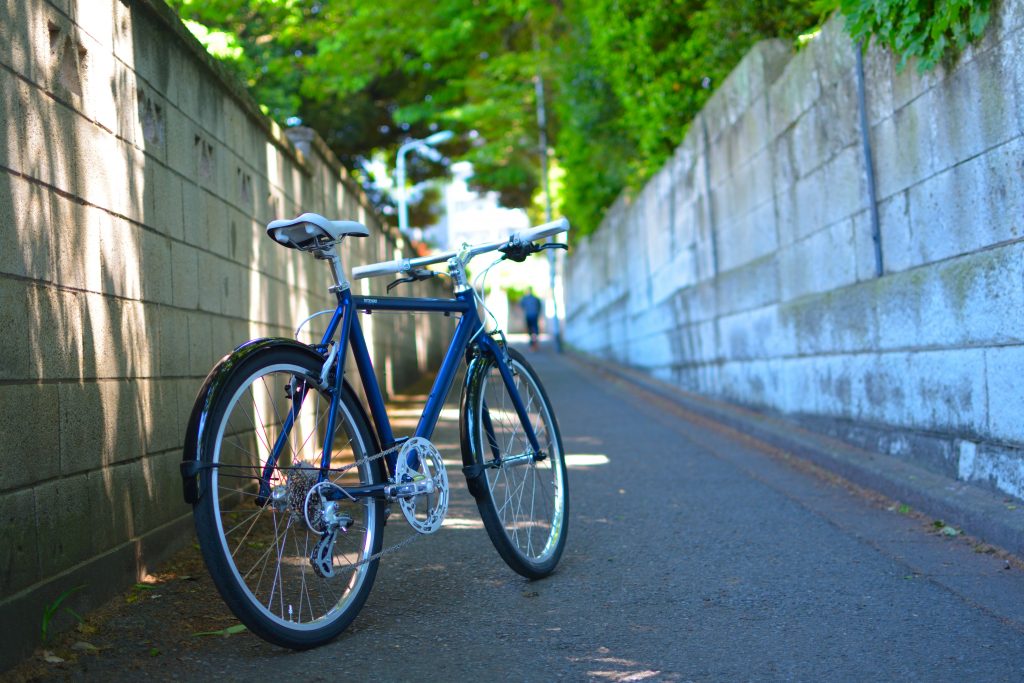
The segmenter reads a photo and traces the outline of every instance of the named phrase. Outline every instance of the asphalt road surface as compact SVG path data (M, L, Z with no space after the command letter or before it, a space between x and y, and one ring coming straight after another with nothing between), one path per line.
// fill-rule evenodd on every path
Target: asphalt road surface
M527 354L543 378L556 409L569 459L570 520L567 549L557 572L543 581L527 582L506 567L492 548L458 470L457 410L445 410L435 441L451 465L452 499L446 527L384 559L369 601L352 627L331 645L298 654L266 644L250 634L195 636L193 632L234 624L190 548L146 588L131 591L62 643L65 664L36 663L21 674L87 679L255 681L259 680L766 681L1024 681L1024 575L1018 562L962 536L950 536L900 504L854 489L774 449L574 360L546 349ZM408 528L394 522L387 527L393 539L408 535ZM400 424L414 424L414 411L401 410ZM73 642L85 642L99 649L68 650Z

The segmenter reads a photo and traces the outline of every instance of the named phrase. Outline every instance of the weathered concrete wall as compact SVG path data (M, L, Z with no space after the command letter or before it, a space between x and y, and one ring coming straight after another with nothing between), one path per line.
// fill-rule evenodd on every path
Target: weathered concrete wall
M798 55L777 41L759 44L720 87L691 127L672 160L635 198L620 198L594 236L575 245L568 263L566 336L575 347L645 369L688 390L786 413L856 442L1024 498L1024 396L1020 382L1024 361L1024 2L998 2L987 35L952 67L920 76L912 66L899 73L892 55L873 47L865 57L867 111L876 172L884 274L877 277L856 93L855 51L837 17Z
M372 236L346 245L347 265L392 258L399 246L319 139L303 156L221 72L160 0L0 0L0 540L0 670L38 639L43 608L69 588L85 585L67 605L81 611L110 596L188 538L190 512L182 502L178 469L187 416L200 383L214 362L242 341L259 335L291 336L298 319L331 305L327 268L307 256L274 245L262 232L267 220L308 210L367 223ZM389 388L404 383L438 359L450 320L379 315L366 320L378 368Z

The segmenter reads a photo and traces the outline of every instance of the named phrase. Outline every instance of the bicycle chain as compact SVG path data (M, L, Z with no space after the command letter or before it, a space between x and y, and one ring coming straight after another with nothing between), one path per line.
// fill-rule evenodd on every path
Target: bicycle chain
M376 553L349 566L354 571L363 565L377 560L386 555L396 552L406 545L410 544L423 535L415 531L413 534L391 546L384 548ZM375 461L401 449L403 444L399 443L388 449L379 452L373 455L361 458L350 464L336 470L330 470L336 472L340 475L349 470L358 467L363 464Z

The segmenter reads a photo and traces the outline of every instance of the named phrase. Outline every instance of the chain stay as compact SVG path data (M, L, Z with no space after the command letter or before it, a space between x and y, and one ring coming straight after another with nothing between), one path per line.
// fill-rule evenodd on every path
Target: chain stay
M415 531L413 534L393 545L383 549L368 557L347 566L353 570L363 565L395 552L424 534ZM404 445L404 441L373 455L364 457L346 466L335 469L327 469L331 473L342 474L365 463L369 463L396 452ZM252 466L226 466L230 467L236 467L244 469L252 469ZM278 468L283 471L298 469L298 467ZM353 498L346 493L349 499ZM345 488L339 487L343 492Z

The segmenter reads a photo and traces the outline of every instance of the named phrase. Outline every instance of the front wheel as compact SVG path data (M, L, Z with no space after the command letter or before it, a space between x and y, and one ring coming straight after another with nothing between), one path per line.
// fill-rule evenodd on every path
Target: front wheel
M318 387L323 360L313 353L293 348L278 348L252 357L229 369L222 389L209 407L201 450L203 493L194 510L199 546L215 584L231 611L253 632L273 643L297 650L318 646L338 635L360 611L374 582L382 540L383 510L381 502L370 498L327 501L318 494L326 487L370 486L384 482L379 461L367 461L374 442L350 391L343 391L337 406L328 484L319 484L322 448L331 410L330 396Z
M530 579L542 578L553 571L565 547L568 516L567 476L562 442L551 404L535 371L519 352L507 349L513 380L540 446L540 454L533 453L521 421L493 356L481 355L471 363L463 394L460 421L462 450L470 485L487 532L498 553L513 570Z

